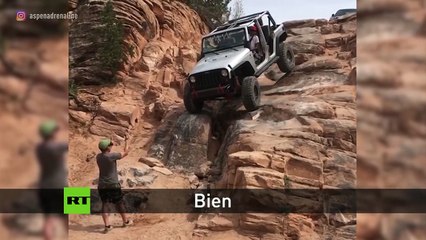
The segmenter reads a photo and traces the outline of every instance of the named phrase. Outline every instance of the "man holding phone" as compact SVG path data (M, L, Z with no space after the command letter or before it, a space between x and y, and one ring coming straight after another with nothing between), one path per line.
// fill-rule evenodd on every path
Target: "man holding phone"
M113 204L121 215L123 222L123 227L125 227L133 224L132 220L128 219L125 213L125 205L123 199L123 195L121 190L121 186L119 182L117 170L117 165L116 161L121 159L127 156L129 152L127 141L127 137L126 136L124 151L120 153L121 152L112 152L113 142L109 139L103 139L99 142L98 146L101 152L96 157L97 164L99 169L99 178L98 189L100 197L102 201L102 215L105 226L105 233L109 232L112 228L109 222L108 204Z

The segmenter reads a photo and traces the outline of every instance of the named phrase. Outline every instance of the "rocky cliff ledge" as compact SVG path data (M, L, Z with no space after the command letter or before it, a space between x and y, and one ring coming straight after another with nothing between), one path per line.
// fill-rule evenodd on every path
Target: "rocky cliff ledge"
M243 114L230 122L220 149L212 165L212 174L217 174L216 181L211 181L211 186L218 188L308 189L337 188L356 188L356 93L355 89L356 35L356 15L336 22L329 22L325 20L309 20L285 22L291 34L288 41L295 49L298 65L293 73L284 76L273 66L265 76L277 81L274 85L263 85L262 108L255 112ZM356 220L354 215L338 214L309 216L296 214L244 214L239 216L231 215L206 215L199 218L195 234L202 236L221 229L238 228L263 239L355 239Z

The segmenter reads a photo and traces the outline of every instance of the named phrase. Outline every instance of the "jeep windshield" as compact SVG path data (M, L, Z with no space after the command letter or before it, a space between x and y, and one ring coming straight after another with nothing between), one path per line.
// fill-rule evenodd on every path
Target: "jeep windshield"
M246 41L246 37L245 30L246 29L242 28L241 29L233 30L224 32L209 36L204 38L202 44L202 50L203 54L209 53L239 46L243 46Z

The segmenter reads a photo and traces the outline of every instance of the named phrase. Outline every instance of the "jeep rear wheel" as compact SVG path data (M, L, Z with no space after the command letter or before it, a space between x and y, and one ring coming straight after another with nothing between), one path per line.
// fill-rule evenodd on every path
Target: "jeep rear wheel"
M295 59L293 50L288 45L283 42L279 44L278 52L277 53L279 57L277 64L281 72L285 73L290 72L292 71L295 66Z
M188 112L193 114L200 113L203 107L204 103L203 101L193 99L191 92L191 89L189 83L187 83L184 88L184 103L185 107Z
M242 88L242 101L245 108L249 111L253 111L259 108L260 102L261 92L259 84L256 77L252 76L248 76L243 79Z

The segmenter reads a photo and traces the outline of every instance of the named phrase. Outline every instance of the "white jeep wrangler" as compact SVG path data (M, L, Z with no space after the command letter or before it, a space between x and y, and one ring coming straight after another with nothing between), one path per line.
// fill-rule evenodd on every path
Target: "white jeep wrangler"
M259 84L257 78L273 64L276 63L282 72L291 72L295 65L294 54L292 49L284 42L288 36L283 24L277 25L268 11L263 12L258 13L232 20L217 28L208 35L203 37L202 44L202 51L200 59L192 71L187 80L184 90L184 104L188 112L193 113L200 113L203 107L204 101L209 100L228 99L241 98L244 106L249 111L255 110L259 107L261 94ZM250 39L249 28L253 28L254 25L257 30L257 35L260 41L260 56L250 49Z

